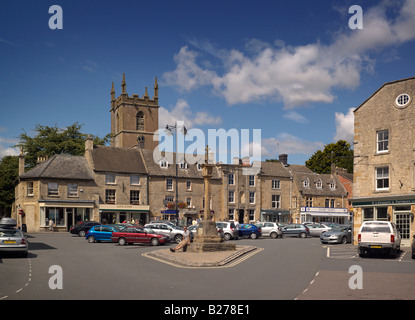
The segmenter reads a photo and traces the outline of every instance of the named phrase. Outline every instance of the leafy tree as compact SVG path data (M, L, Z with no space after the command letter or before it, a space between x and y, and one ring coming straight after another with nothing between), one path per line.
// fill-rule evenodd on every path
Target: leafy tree
M82 125L76 122L65 129L58 128L56 125L52 127L39 125L39 124L36 125L34 131L36 133L34 137L29 136L25 131L19 135L20 141L15 147L22 147L25 154L25 161L27 169L35 166L39 156L51 156L58 154L83 155L85 151L85 140L89 135L81 132ZM111 135L109 134L102 138L91 135L94 140L94 145L104 145L108 143Z
M329 144L325 146L323 151L319 150L312 155L309 160L306 161L305 164L308 168L317 173L331 173L331 164L334 163L338 167L347 169L347 172L352 173L353 171L353 151L350 144L343 140L339 140L338 142Z
M15 194L14 190L15 184L15 180L18 175L18 156L6 156L0 159L0 165L0 217L5 216L11 216L11 207L14 200Z

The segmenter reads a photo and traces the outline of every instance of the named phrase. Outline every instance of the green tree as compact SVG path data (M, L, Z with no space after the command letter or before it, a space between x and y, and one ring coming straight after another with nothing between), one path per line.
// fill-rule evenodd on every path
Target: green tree
M305 164L308 168L317 173L331 173L331 164L334 163L338 167L347 169L347 172L352 173L353 171L353 151L350 144L343 140L339 140L338 142L329 144L325 146L323 151L319 150L312 155L309 160L306 161Z
M12 204L15 198L15 181L18 175L18 156L6 156L0 159L0 165L0 217L5 216L10 216Z
M34 129L35 135L34 137L29 136L25 131L19 135L20 140L16 147L22 147L25 155L26 168L33 168L36 164L38 156L51 156L58 154L83 155L85 151L85 140L89 135L81 132L82 125L77 122L63 129L59 128L56 125L52 127L37 124ZM102 138L92 135L95 145L104 145L109 142L111 135L109 134Z

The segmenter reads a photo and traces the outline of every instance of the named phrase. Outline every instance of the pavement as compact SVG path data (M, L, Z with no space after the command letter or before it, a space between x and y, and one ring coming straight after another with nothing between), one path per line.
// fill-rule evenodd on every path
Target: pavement
M259 248L252 246L245 246L237 245L235 250L207 252L198 253L192 252L183 252L181 249L175 252L171 252L170 249L162 249L142 254L144 256L175 265L185 267L218 267L225 266L244 256L255 253Z

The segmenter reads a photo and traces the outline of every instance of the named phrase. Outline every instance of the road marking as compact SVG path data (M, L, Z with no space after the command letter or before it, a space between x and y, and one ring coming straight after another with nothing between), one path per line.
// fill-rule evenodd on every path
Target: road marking
M327 258L330 258L330 247L327 247Z
M153 259L164 263L173 266L180 268L193 269L211 269L226 268L233 267L245 260L258 253L264 250L263 248L258 248L241 256L235 259L235 261L234 261L222 266L204 266L206 267L200 266L202 267L194 266L187 266L176 263L169 261L164 260L153 256L147 255L150 252L146 253L142 253L141 255L145 257Z

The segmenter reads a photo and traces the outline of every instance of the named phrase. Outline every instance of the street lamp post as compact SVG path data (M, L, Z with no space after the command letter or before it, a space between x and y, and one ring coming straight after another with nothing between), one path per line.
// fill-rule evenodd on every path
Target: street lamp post
M175 168L175 208L176 214L175 212L176 223L178 226L179 222L179 218L178 201L178 161L177 163L178 155L178 137L177 130L179 129L183 129L183 134L186 135L187 131L186 127L183 125L181 125L176 122L176 124L174 125L166 125L166 130L167 130L173 134L173 130L174 130L176 137L176 147Z

